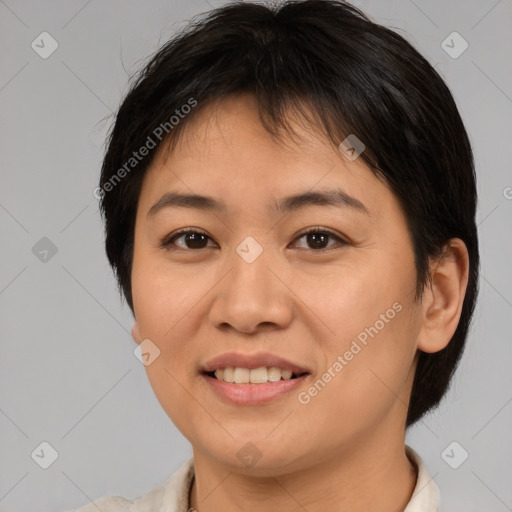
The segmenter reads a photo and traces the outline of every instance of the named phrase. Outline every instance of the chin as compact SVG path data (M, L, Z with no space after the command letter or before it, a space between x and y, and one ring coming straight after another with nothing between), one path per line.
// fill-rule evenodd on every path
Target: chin
M285 444L279 436L274 439L266 438L261 434L262 430L257 431L253 428L244 434L231 432L234 436L223 435L214 437L205 435L199 443L193 443L195 455L197 451L206 453L208 458L212 459L234 472L241 474L263 477L275 476L288 473L295 470L300 469L301 463L307 453L297 453L298 442L293 442L289 436L289 432L285 433L290 441Z

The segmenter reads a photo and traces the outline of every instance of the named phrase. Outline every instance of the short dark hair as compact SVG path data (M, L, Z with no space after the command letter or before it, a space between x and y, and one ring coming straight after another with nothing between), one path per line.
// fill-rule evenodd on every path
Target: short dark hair
M417 275L417 300L430 279L429 257L440 257L444 244L451 238L460 238L466 244L469 255L469 278L459 323L450 343L438 353L420 353L406 421L407 428L437 405L445 394L463 351L478 291L479 254L475 216L477 197L473 156L470 142L454 100L447 86L433 67L402 37L393 31L372 21L356 7L342 1L330 0L291 1L271 5L243 2L231 3L195 18L160 49L136 76L117 113L109 134L100 180L100 210L105 221L106 253L117 278L119 289L134 314L131 290L131 278L136 210L143 177L157 149L163 145L174 148L180 132L207 104L235 93L252 93L256 99L262 124L271 135L294 132L289 121L291 113L299 113L312 127L315 122L336 146L350 134L355 134L367 147L361 155L374 173L386 181L397 198L406 216L414 250ZM146 145L154 147L145 158L132 162L133 152ZM192 101L197 103L175 123L170 120Z

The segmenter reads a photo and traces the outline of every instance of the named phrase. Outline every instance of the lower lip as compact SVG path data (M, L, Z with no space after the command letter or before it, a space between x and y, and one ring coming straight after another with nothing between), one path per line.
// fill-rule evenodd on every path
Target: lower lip
M309 375L307 374L291 379L277 381L260 384L242 384L228 383L217 379L206 374L202 374L202 376L218 396L232 404L239 405L257 405L267 403L285 394L294 390L302 384Z

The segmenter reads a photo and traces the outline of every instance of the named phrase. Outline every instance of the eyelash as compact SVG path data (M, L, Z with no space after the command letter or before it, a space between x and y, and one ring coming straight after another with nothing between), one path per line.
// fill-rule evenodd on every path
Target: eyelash
M182 235L191 233L203 235L212 240L207 234L200 230L193 228L185 228L163 239L160 247L170 250L177 250L172 247L177 239ZM336 239L338 242L338 246L344 246L349 245L349 243L328 229L320 227L315 227L299 234L295 239L295 241L309 234L325 234ZM340 247L335 246L322 249L308 249L317 253L324 253ZM198 252L207 248L207 247L199 249L185 249L179 248L180 250Z

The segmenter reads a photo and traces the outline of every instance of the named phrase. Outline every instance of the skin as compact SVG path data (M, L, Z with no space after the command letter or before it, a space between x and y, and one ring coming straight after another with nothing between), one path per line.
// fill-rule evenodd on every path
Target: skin
M418 351L435 352L446 346L457 327L467 282L468 260L465 245L456 238L446 245L446 257L431 264L433 279L419 304L414 297L416 278L413 249L404 214L392 191L368 169L361 158L351 161L317 131L294 124L302 139L298 145L289 140L277 141L261 126L253 97L239 94L207 107L187 125L172 153L159 150L143 181L136 219L132 283L135 317L133 337L137 343L149 338L161 353L146 369L149 381L164 410L194 448L195 476L189 504L200 512L280 510L313 512L331 510L398 512L406 507L416 483L417 471L405 454L405 422ZM219 400L198 372L206 361L225 352L271 352L308 368L312 373L298 390L256 406L235 406ZM351 208L316 205L283 214L269 213L266 208L268 201L301 192L338 187L367 206L368 214ZM403 307L307 405L299 402L296 393L307 390L348 349L359 333L370 327L396 302ZM211 196L226 201L226 212L216 212L177 208L164 209L148 219L148 210L169 190ZM184 235L175 241L174 250L160 246L168 235L188 226L208 235L203 245L189 243ZM241 258L235 248L250 235L264 250L252 264ZM302 232L320 225L348 242L342 245L332 236L319 248ZM250 441L262 456L252 467L245 467L236 454Z

